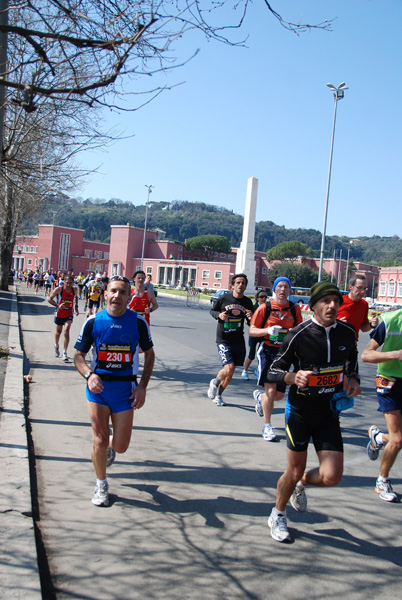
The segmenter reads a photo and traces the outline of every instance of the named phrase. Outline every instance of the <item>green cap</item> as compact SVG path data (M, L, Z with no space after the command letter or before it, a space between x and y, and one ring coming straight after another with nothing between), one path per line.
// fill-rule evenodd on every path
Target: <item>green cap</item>
M340 300L340 304L344 303L343 302L343 297L336 285L330 282L318 282L311 287L310 294L309 305L311 309L317 301L323 297L329 295L334 294L338 296Z

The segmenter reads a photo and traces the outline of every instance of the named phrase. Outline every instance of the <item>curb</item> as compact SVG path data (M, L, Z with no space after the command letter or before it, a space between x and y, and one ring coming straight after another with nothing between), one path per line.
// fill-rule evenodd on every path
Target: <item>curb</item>
M0 565L0 582L3 599L23 599L38 600L42 598L37 556L34 522L32 512L31 490L29 456L26 425L24 411L24 395L23 372L24 355L20 343L19 317L15 290L11 302L8 344L10 352L7 364L2 405L0 415L0 542L3 549Z

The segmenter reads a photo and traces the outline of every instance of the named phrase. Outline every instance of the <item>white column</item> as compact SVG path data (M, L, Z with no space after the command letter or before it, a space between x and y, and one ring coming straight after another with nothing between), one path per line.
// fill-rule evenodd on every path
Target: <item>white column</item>
M248 181L246 202L243 229L243 234L240 247L237 252L236 265L236 273L245 273L249 279L248 291L254 291L254 285L256 268L255 257L255 230L256 212L258 188L258 179L252 176Z

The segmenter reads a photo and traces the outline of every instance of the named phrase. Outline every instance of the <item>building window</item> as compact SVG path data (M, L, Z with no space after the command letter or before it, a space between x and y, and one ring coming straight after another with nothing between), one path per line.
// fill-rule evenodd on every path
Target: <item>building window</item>
M178 254L178 260L182 260L182 254Z
M228 260L233 260L234 259L234 255L232 254L228 254Z
M66 271L68 270L68 262L70 251L70 241L71 235L62 233L60 236L60 240L59 259L58 269Z
M34 246L31 246L30 248L30 252L33 253L34 251Z
M28 266L32 266L32 259L28 259L27 264L28 262Z
M380 281L379 284L379 296L383 297L384 296L386 295L386 282L384 281Z
M38 250L38 246L35 247L35 251L37 254Z
M104 252L104 259L107 260L109 259L109 252Z
M201 282L201 287L208 287L208 282Z
M221 280L222 278L222 271L215 271L214 275L214 279Z
M98 272L102 272L103 270L103 264L97 264L96 267Z
M84 256L87 258L92 258L92 250L90 249L84 249Z
M226 253L220 253L220 258L226 258Z
M213 257L218 257L218 252L214 252L213 255Z
M389 281L388 284L388 296L393 297L395 296L395 281Z
M262 273L264 276L267 272L267 271L266 267L262 267Z
M402 281L398 281L397 284L397 295L398 297L402 297Z
M93 262L90 262L89 265L88 269L89 271L93 271Z
M219 283L214 283L214 288L220 288L221 286L221 284Z
M210 272L209 270L206 270L202 271L202 278L205 279L209 278L210 276Z
M178 247L178 251L182 251L183 250L183 246L179 245Z
M102 251L97 250L95 251L94 252L94 258L97 259L101 259L102 257Z
M260 273L259 272L259 268L257 265L256 270L256 274Z
M153 267L148 267L150 266L146 267L146 274L151 274L152 276L153 271Z
M185 260L188 261L192 260L191 259L191 256L186 256Z

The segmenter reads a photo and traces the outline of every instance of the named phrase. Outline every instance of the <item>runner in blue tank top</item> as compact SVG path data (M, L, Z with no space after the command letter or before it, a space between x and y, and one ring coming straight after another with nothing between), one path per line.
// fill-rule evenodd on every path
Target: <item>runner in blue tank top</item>
M87 319L75 345L76 352L74 361L77 369L87 382L86 394L93 432L92 460L97 480L92 503L97 506L107 506L109 502L106 468L112 464L116 453L123 453L127 450L131 438L134 410L143 407L146 397L146 390L152 371L155 357L149 327L143 318L128 309L131 289L129 280L121 276L114 276L110 280L105 294L107 305L105 310ZM144 352L144 364L140 381L137 381L139 362L139 348ZM92 357L90 369L85 359L92 347ZM109 424L110 418L113 426L113 435L110 435Z

